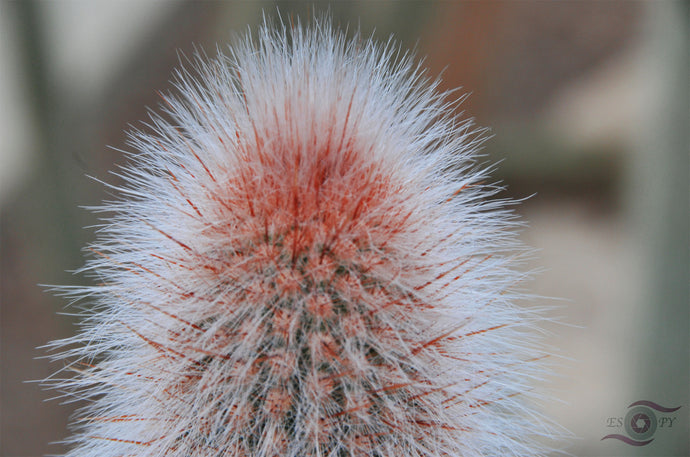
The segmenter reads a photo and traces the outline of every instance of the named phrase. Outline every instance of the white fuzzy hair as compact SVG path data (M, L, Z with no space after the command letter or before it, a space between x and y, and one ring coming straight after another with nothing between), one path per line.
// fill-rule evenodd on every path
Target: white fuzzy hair
M535 335L539 314L516 305L525 275L519 267L527 252L514 236L519 224L475 158L484 133L452 115L456 106L414 62L393 44L380 45L358 35L349 40L323 20L309 26L264 24L256 38L247 37L224 56L196 58L193 71L177 72L176 95L163 95L162 116L154 115L146 131L131 134L132 161L120 174L125 184L115 187L121 198L97 209L109 214L99 231L84 272L96 278L94 287L60 288L84 310L80 335L50 344L55 359L66 359L75 377L54 376L46 383L89 404L79 412L69 457L170 456L344 457L349 456L527 456L543 454L535 438L546 431L542 418L529 406L530 384L541 375L543 353Z

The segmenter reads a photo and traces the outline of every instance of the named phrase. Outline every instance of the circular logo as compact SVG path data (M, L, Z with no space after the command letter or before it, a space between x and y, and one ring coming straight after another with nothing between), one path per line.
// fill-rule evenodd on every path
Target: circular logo
M651 438L655 432L657 427L657 420L652 410L643 406L639 406L630 410L625 417L625 430L631 438L642 441Z

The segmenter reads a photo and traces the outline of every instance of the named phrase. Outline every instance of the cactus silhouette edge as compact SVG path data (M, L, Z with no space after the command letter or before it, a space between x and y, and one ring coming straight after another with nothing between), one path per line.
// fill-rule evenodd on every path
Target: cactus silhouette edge
M77 413L69 456L224 456L291 457L544 455L538 437L549 432L540 415L530 406L531 384L542 376L544 354L536 331L540 313L514 304L521 299L522 261L530 253L515 237L520 225L476 158L484 133L453 115L454 104L407 54L357 35L350 40L323 20L309 26L268 24L215 58L197 57L191 70L177 71L174 94L162 95L161 115L153 114L145 130L130 133L131 162L119 171L118 197L95 210L107 213L82 273L94 278L94 286L57 289L83 311L79 335L49 344L54 359L64 361L69 376L55 375L44 383L88 404Z

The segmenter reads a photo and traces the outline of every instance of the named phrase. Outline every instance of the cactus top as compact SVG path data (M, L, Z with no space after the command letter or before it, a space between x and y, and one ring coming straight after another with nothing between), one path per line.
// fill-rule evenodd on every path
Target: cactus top
M289 457L538 455L534 415L524 398L542 355L531 334L535 315L516 306L516 286L525 276L515 267L524 251L513 234L517 224L474 157L483 134L452 115L454 105L409 57L392 44L381 45L360 36L350 39L317 20L311 27L268 25L213 60L198 56L191 69L177 72L174 94L164 95L160 111L145 129L131 134L131 162L121 173L120 198L99 208L108 214L84 271L96 278L96 286L64 290L85 303L81 334L54 344L78 375L52 383L91 403L79 413L69 456Z

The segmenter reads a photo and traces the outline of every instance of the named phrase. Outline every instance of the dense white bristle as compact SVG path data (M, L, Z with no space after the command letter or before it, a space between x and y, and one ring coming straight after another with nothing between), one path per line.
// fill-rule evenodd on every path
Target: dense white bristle
M68 456L226 456L289 457L541 455L533 437L543 431L540 419L526 404L530 384L539 374L543 355L533 335L538 316L515 305L524 276L517 268L525 252L514 236L517 223L486 177L474 159L482 135L451 115L454 107L421 70L393 45L379 45L358 35L350 41L322 20L309 27L265 25L254 40L247 38L226 55L194 61L195 71L177 73L175 95L163 96L163 117L154 116L147 131L132 134L132 163L122 170L121 199L99 209L109 213L84 272L96 277L96 286L62 290L83 303L82 333L51 345L77 375L46 382L91 403L76 416L77 431Z

